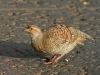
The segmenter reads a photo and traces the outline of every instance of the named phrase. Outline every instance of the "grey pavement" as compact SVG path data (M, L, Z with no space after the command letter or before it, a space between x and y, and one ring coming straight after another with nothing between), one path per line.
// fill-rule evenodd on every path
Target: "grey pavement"
M0 0L0 75L100 75L100 0L87 0L87 2L81 2L86 0ZM32 49L30 42L30 38L28 34L22 31L24 30L26 26L31 25L36 25L43 29L53 25L55 24L64 24L70 26L72 26L81 30L92 36L94 39L94 41L90 40L88 40L84 42L86 44L83 46L79 45L69 53L64 56L57 64L53 65L45 65L43 60L42 59L46 57L51 57L52 55L47 54L45 55L34 51L34 49Z

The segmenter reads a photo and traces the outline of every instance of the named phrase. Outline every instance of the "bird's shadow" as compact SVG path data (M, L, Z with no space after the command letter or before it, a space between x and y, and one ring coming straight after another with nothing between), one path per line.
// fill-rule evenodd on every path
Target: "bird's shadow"
M5 56L19 58L43 58L45 57L41 54L37 52L32 49L31 44L23 43L9 42L4 41L0 41L0 56Z

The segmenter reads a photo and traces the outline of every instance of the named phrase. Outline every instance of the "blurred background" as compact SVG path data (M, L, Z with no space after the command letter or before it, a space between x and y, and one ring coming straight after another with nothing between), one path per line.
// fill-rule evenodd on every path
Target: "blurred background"
M100 55L100 0L0 0L0 75L99 75L100 73L100 59L99 61ZM95 41L91 41L91 40L86 41L84 46L81 46L79 45L73 50L64 57L58 64L54 65L46 65L42 63L45 62L41 59L45 57L49 57L52 55L45 55L35 52L34 51L31 46L30 42L30 38L28 34L24 32L23 31L27 25L36 25L43 29L53 25L55 24L63 24L77 28L85 32L93 37ZM67 59L68 61L65 60Z

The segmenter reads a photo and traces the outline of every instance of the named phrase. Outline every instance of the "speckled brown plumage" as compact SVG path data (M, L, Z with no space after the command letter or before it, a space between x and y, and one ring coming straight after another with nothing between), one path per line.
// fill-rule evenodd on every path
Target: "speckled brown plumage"
M57 62L60 58L72 50L77 44L82 44L83 46L83 41L87 39L88 37L88 39L92 39L90 36L83 32L82 32L79 30L72 27L67 26L58 24L56 25L51 27L43 30L42 32L41 29L36 26L32 25L28 26L26 29L26 31L30 33L31 37L31 42L34 49L40 52L53 54L54 55L52 59L48 62L48 64L52 64ZM59 54L60 56L57 55Z

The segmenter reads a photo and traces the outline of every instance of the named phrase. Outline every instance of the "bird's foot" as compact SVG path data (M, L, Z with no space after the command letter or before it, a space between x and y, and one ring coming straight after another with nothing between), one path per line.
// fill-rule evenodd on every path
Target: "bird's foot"
M55 55L50 59L49 60L47 59L45 63L46 64L53 64L57 63L59 59L60 59L65 55L60 55L60 56L57 54ZM48 60L48 61L47 62L47 60Z

